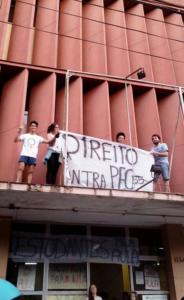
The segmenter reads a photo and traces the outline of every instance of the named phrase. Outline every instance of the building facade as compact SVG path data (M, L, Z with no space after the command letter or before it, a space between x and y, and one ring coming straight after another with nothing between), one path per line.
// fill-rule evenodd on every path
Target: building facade
M0 254L0 275L8 279L22 289L26 299L41 300L56 300L85 298L90 282L96 282L103 299L126 299L125 291L136 290L141 299L179 300L184 296L183 279L183 264L184 240L183 231L184 153L183 88L184 82L183 59L184 45L183 36L184 8L179 0L156 1L148 0L0 0L0 7L0 190ZM65 130L114 142L117 132L123 131L126 135L126 144L147 150L152 147L151 135L157 132L168 145L171 164L170 194L162 194L159 185L157 193L100 190L45 186L45 167L42 160L47 147L41 146L33 181L34 186L29 187L25 184L15 184L18 157L20 152L20 145L13 143L18 128L22 123L26 127L30 120L37 120L39 124L39 133L45 137L48 124L55 121ZM38 257L30 254L28 248L42 253L40 246L30 239L58 239L62 236L82 236L86 240L90 237L114 238L118 236L138 239L140 254L140 265L136 266L127 262L111 263L95 260L76 260L65 256L65 261L55 259L52 254ZM18 256L14 250L19 235L25 239ZM138 80L135 71L143 67L147 77ZM27 283L23 282L22 278L27 278Z

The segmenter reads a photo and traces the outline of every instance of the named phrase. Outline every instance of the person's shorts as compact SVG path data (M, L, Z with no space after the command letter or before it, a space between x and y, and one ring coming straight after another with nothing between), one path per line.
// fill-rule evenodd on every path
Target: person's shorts
M169 174L169 164L165 163L161 163L163 164L160 164L162 173L162 176L164 181L168 181L170 179Z
M20 162L24 162L26 166L27 165L29 166L32 165L36 165L36 158L31 157L27 156L20 156L19 161Z

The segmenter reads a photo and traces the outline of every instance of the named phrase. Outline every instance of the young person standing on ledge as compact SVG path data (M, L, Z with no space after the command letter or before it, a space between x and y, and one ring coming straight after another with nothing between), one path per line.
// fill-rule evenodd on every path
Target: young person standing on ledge
M160 165L161 169L161 172L164 183L164 191L166 192L170 192L169 185L169 168L168 151L168 147L166 143L161 143L161 137L157 134L153 134L152 137L152 141L154 146L151 150L151 154L153 155L155 162L156 165Z
M27 181L28 184L31 184L32 180L33 173L36 165L36 161L38 153L38 148L40 143L44 143L48 144L54 141L56 137L56 136L49 140L50 139L45 139L42 137L36 134L36 133L38 126L38 122L36 121L31 121L30 124L29 129L29 133L23 134L22 135L23 129L24 128L20 127L19 127L17 135L14 140L16 142L22 142L23 144L18 164L18 168L16 182L18 183L22 182L23 171L27 165L28 170Z
M59 129L59 125L55 123L53 123L49 125L47 131L47 137L49 140L53 138L54 136L58 134L57 138L51 143L50 143L46 154L44 159L44 163L47 165L46 182L48 184L55 184L58 171L59 168L62 162L63 156L63 145L61 139L59 139L59 134L60 136Z
M124 132L119 132L118 134L117 132L116 138L116 142L119 143L124 144L126 136Z
M88 299L89 300L101 300L103 299L99 296L97 296L97 288L95 284L91 284L89 288Z

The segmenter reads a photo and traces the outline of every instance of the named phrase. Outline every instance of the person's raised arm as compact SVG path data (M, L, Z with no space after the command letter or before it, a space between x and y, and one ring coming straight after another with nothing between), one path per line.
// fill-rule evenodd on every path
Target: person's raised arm
M46 139L45 140L44 138L43 143L49 144L52 144L52 146L55 141L55 139L59 137L59 133L57 133L51 138L46 137L48 138Z
M23 132L23 128L24 127L20 126L17 131L17 134L15 138L14 137L14 142L19 142L20 140L20 136L21 136Z

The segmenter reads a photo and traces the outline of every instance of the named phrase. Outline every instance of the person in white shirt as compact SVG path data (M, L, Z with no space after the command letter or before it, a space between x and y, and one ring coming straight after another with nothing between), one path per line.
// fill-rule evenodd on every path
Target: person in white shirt
M36 161L38 152L38 148L40 143L46 143L48 144L54 141L56 137L55 136L51 139L45 139L42 137L36 134L36 133L38 126L38 122L36 121L30 121L29 133L23 134L22 135L23 128L19 127L17 135L14 140L16 142L22 142L23 144L18 164L17 176L16 181L18 183L22 182L23 171L27 165L28 170L27 177L27 183L31 185L34 170L36 165Z
M89 300L102 300L102 298L101 297L97 295L97 288L95 284L91 284L89 288L88 299Z
M63 156L63 146L61 138L58 137L62 134L59 131L59 125L55 123L53 123L49 125L47 131L47 137L49 140L53 138L56 134L58 134L57 138L49 145L47 152L44 159L44 163L47 165L46 182L48 184L55 184L58 171L59 168L62 162Z

